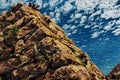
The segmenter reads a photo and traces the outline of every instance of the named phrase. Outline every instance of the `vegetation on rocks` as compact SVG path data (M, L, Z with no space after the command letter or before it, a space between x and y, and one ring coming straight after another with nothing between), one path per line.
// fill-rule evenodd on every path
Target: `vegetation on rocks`
M99 70L95 64L90 61L89 56L74 45L73 41L68 38L65 34L64 31L47 16L46 15L42 15L39 11L35 9L34 5L30 6L25 5L27 4L21 3L19 3L7 12L3 13L1 13L0 18L0 80L101 80L105 79L105 77L103 73ZM4 22L4 23L1 22L5 21ZM3 24L6 23L8 24Z

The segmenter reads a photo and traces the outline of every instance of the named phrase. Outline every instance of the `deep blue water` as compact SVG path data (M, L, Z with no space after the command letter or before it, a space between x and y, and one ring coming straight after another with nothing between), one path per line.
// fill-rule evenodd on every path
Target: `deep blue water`
M51 16L52 20L53 20L60 26L64 29L66 33L69 37L70 38L74 40L75 44L85 52L87 52L91 58L92 61L106 74L107 74L111 71L113 67L119 63L120 63L120 0L1 0L0 3L0 12L10 9L11 6L15 4L19 1L25 2L26 3L30 2L35 3L40 5L41 9L40 11L44 14Z

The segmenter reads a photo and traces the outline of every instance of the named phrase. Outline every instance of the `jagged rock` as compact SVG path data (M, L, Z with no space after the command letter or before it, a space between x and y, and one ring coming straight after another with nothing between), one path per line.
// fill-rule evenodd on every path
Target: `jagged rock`
M88 55L75 46L72 40L71 40L67 37L62 29L50 19L50 17L43 15L37 10L36 10L32 7L30 7L23 3L19 3L7 12L1 14L0 17L0 80L103 80L105 77L103 73L96 67L96 65L91 62Z
M117 65L116 65L110 73L110 74L107 75L107 79L110 80L120 80L120 64L119 64Z

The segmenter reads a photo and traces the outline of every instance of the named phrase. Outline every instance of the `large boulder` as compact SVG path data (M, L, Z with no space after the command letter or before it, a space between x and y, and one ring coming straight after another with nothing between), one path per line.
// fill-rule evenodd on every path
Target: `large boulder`
M73 41L68 38L60 27L47 16L42 14L36 9L35 5L27 6L26 4L22 3L18 3L18 4L8 11L0 14L0 80L102 80L105 78L103 73L99 70L95 64L90 61L89 56L74 45Z

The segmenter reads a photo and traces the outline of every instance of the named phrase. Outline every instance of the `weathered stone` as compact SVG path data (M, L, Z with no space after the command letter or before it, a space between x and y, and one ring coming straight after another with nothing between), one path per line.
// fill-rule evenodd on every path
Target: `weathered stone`
M64 79L73 80L91 80L90 77L90 76L85 67L83 66L69 65L67 66L61 67L56 70L52 75L53 79L58 80L66 80Z
M12 79L15 80L27 80L25 79L30 80L28 79L39 77L37 76L45 73L46 73L48 65L47 62L39 62L37 63L32 63L25 66L17 69L12 72Z
M120 80L120 64L119 64L117 65L116 65L110 73L111 74L109 74L105 77L109 80Z
M5 13L0 15L0 22L5 21L5 25L1 23L0 32L0 80L51 80L103 80L105 77L103 73L98 69L96 65L91 62L88 55L80 50L79 48L74 45L74 42L67 37L62 29L47 16L43 15L37 10L36 10L34 6L27 6L27 5L23 3L19 3L15 6L9 11ZM4 39L1 38L2 36Z
M12 12L8 12L6 20L8 21L12 21L15 17L15 14Z
M10 60L0 62L0 74L4 74L11 71L13 69L18 65L20 64L20 60L16 58L13 58L9 59Z
M25 49L25 45L23 40L22 39L17 41L15 47L16 45L15 49L15 53L18 54L23 53L21 52Z

